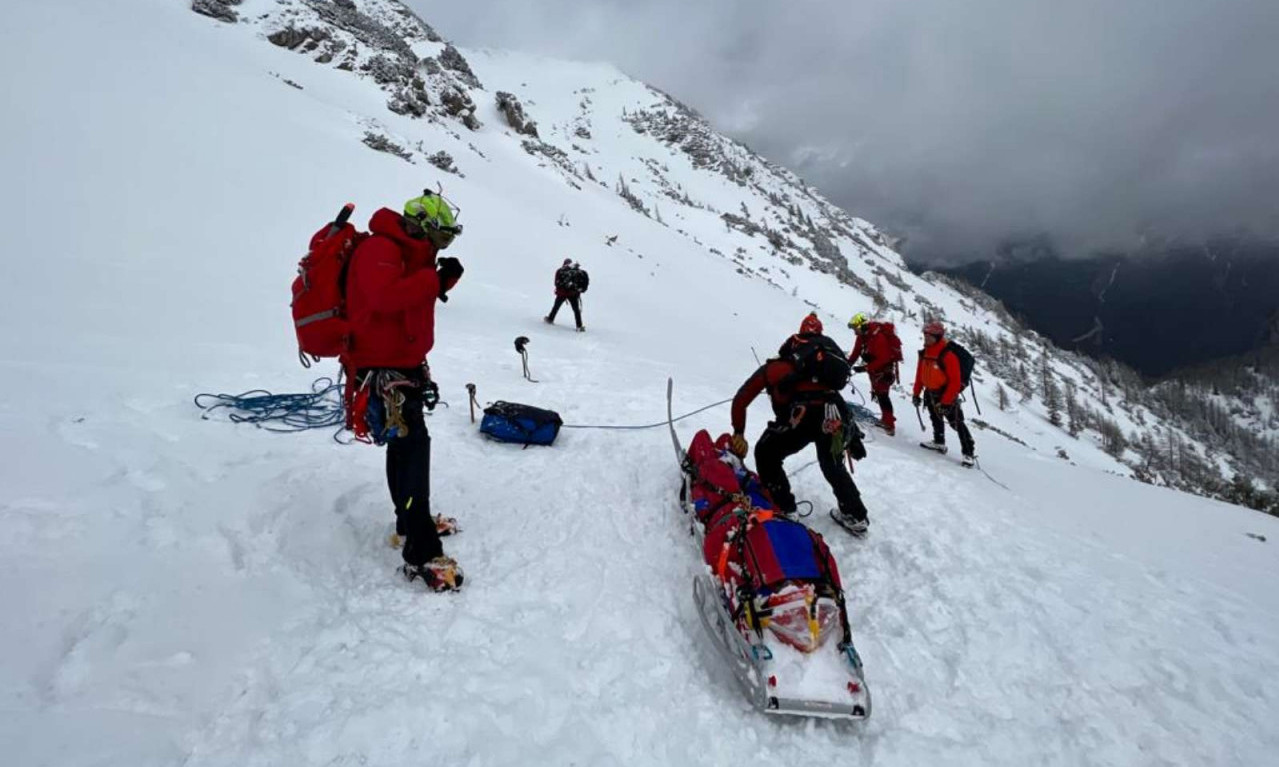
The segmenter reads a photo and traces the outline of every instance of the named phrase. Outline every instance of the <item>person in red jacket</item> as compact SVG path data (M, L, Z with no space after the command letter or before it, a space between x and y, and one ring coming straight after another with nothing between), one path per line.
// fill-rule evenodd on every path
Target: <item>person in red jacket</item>
M740 458L745 458L749 446L744 436L747 408L761 391L767 391L775 416L758 440L755 450L756 467L761 481L782 513L788 515L795 513L796 501L783 467L784 459L815 443L820 469L837 497L841 525L857 536L865 535L868 527L867 511L857 487L844 463L845 425L851 423L841 394L811 380L800 379L788 352L798 345L821 337L837 350L833 342L821 335L821 322L811 313L801 326L801 332L783 344L780 357L767 360L741 386L732 403L731 413L732 427L731 450ZM852 441L848 448L853 458L860 461L867 454L856 426L847 432Z
M430 589L440 591L459 588L463 573L454 560L444 555L440 535L454 530L454 519L432 516L430 502L430 437L423 418L424 395L433 388L425 360L434 343L434 314L437 300L446 301L448 292L464 272L457 258L436 258L442 242L444 248L461 229L454 225L451 213L439 196L428 193L407 203L404 216L387 207L376 211L369 222L371 235L356 248L349 263L346 284L346 310L351 328L348 350L341 358L353 390L367 389L370 397L381 397L386 409L386 423L401 427L397 435L387 440L386 477L396 516L396 537L403 537L401 573L410 581L421 577Z
M965 467L975 464L975 447L973 439L965 423L958 397L961 390L961 376L958 358L954 353L946 353L947 341L944 336L944 326L939 322L933 321L923 326L924 348L920 350L913 392L912 402L917 409L922 404L927 407L933 430L933 442L920 442L921 447L944 453L948 450L945 443L945 424L949 423L959 437Z
M880 427L890 436L895 436L895 419L893 406L889 394L891 388L897 381L897 363L901 360L900 343L897 338L892 323L869 321L864 313L856 313L848 324L855 332L856 337L854 346L849 358L855 372L865 372L868 376L872 395L879 405L881 412Z

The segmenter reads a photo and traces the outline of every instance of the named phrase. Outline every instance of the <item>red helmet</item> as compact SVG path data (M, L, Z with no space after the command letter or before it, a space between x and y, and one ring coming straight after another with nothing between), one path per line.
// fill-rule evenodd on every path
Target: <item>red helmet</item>
M823 326L816 313L809 313L801 323L799 333L823 333Z
M944 336L945 332L943 324L938 321L929 321L923 328L923 334L934 336L940 338Z

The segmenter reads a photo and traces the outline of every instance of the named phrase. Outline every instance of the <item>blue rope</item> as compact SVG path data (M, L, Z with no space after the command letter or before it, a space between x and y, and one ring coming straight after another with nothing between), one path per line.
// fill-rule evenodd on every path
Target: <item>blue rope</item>
M227 417L232 423L249 423L268 431L283 433L292 433L315 429L344 426L345 419L342 392L343 385L340 375L337 380L327 377L318 378L312 384L312 391L308 393L274 394L264 389L249 390L238 395L203 393L194 396L194 404L204 411L201 417L207 421L215 411L228 410Z

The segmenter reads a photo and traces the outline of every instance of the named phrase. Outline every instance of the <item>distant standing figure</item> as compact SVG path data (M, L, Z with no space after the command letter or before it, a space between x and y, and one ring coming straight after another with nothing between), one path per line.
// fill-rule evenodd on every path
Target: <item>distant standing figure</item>
M975 462L975 444L970 432L966 425L958 398L962 388L960 363L955 353L947 353L948 342L944 337L944 325L934 320L923 327L924 348L920 350L912 401L916 409L922 404L927 408L932 425L933 442L921 442L919 446L942 453L947 451L945 440L945 424L949 424L956 432L960 440L964 466L971 467Z
M552 310L544 319L548 324L554 324L555 318L563 303L567 300L573 310L577 332L584 332L585 328L581 316L581 295L589 288L589 274L570 258L565 258L561 267L555 273L554 284L556 297Z

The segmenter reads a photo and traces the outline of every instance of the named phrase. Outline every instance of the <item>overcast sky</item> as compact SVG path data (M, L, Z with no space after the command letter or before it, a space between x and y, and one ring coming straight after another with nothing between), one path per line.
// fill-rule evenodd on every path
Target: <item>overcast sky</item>
M408 0L441 34L462 46L512 48L583 60L605 60L687 102L722 130L799 173L846 209L908 237L908 254L932 261L967 254L986 256L1000 239L1047 232L1066 252L1133 245L1143 233L1189 237L1244 230L1279 237L1279 0L737 0L469 0L448 3Z

